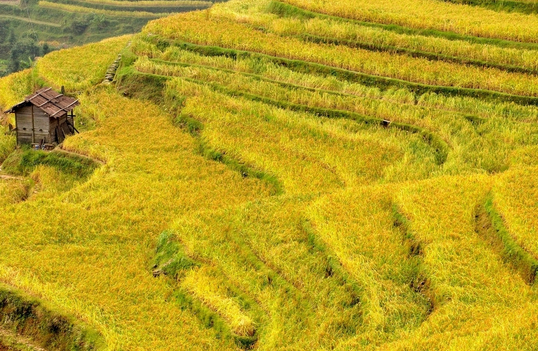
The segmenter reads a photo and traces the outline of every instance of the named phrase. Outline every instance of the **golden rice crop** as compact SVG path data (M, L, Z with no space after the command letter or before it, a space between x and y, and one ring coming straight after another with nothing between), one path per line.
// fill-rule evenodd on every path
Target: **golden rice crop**
M148 18L158 18L167 14L159 14L143 11L119 11L99 9L61 3L51 2L43 0L39 0L39 7L64 11L74 13L91 13L107 15L114 17L125 17Z
M226 282L215 278L206 267L188 272L181 282L181 286L221 315L226 319L231 326L232 332L241 336L250 336L254 335L256 328L254 321L242 311L241 306L235 301L233 296L228 296L229 294L226 290Z
M155 35L202 45L209 45L251 51L276 56L319 63L373 75L396 78L425 84L462 87L466 88L485 89L514 94L538 96L538 87L534 82L534 77L525 74L507 72L498 69L470 67L442 61L431 61L421 58L414 58L403 55L396 55L385 52L376 52L339 46L308 43L292 38L283 38L274 34L257 31L247 26L222 18L207 17L210 12L200 12L176 15L150 22L142 31L147 35Z
M450 161L445 170L452 173L455 168L461 172L465 169L496 171L504 169L509 161L510 153L522 145L536 143L527 139L526 135L538 133L538 129L532 124L515 122L510 120L489 117L481 127L481 136L477 135L475 129L462 114L458 115L451 111L425 107L405 102L394 102L388 99L397 94L385 96L385 99L363 98L352 95L339 95L328 92L304 90L298 87L289 88L276 83L260 80L256 78L194 66L188 67L169 65L154 62L141 58L133 65L139 70L148 73L190 78L218 84L231 92L244 92L271 99L276 102L292 103L312 107L349 111L373 117L424 127L440 136L450 144L454 150L450 156ZM477 137L469 138L469 134Z
M527 327L536 321L534 301L535 293L486 241L475 232L474 214L477 205L482 203L492 184L491 180L484 177L455 177L430 180L417 184L402 187L395 195L395 201L409 221L411 234L422 244L424 269L429 281L429 288L436 301L434 311L417 330L401 340L384 345L383 350L403 350L412 347L426 348L432 350L443 350L453 347L459 349L532 349L535 330ZM360 339L350 345L360 345Z
M22 101L26 95L29 95L34 87L32 71L28 69L10 75L6 77L0 78L0 110L4 111L14 105Z
M291 18L285 18L254 16L245 16L242 12L237 13L224 14L236 20L256 26L262 26L275 33L287 36L300 36L306 34L321 38L328 38L334 40L344 40L367 44L373 47L385 48L401 48L414 51L428 53L434 53L464 60L472 60L503 65L521 67L532 70L538 69L535 50L529 50L499 47L491 45L475 44L460 40L450 40L438 37L403 34L386 30L379 28L363 26L355 24L315 18L307 20L302 20ZM217 8L212 9L212 13L219 13Z
M137 55L173 62L178 62L211 67L228 69L240 72L256 74L270 79L312 88L335 91L354 95L400 103L414 103L415 98L412 93L406 92L402 89L396 91L390 90L382 92L377 87L367 87L362 85L341 80L331 76L321 76L296 72L285 67L261 60L246 58L230 58L222 56L205 56L175 47L169 47L163 53L154 45L137 36L133 40L131 48ZM498 102L491 102L477 98L439 95L435 94L424 94L417 99L418 105L432 108L472 114L485 118L497 117L515 119L529 122L538 120L538 107L516 105L512 103Z
M431 0L404 0L396 3L390 0L384 0L372 2L365 0L345 0L330 4L322 1L296 0L284 0L284 2L313 11L341 17L351 18L362 21L400 25L420 29L432 29L455 32L460 34L528 42L538 42L538 20L535 15L528 15L517 13L498 12L482 8Z
M406 240L407 233L402 232L394 223L391 194L396 189L390 186L355 188L325 196L316 201L307 211L307 215L319 237L331 250L349 273L364 289L361 303L364 315L363 325L351 339L364 339L376 345L389 341L399 333L410 332L419 326L427 318L432 304L425 290L421 293L413 290L409 282L417 278L419 259L409 256L410 245ZM390 333L375 333L375 330L390 330Z
M510 234L523 249L535 254L536 173L538 144L538 108L465 97L428 94L418 96L404 89L379 90L320 74L299 73L263 58L205 56L158 43L159 37L253 51L425 82L461 86L482 78L476 86L534 95L534 77L327 45L316 45L283 36L319 31L348 38L358 28L331 26L332 22L279 20L262 11L268 3L240 0L207 11L154 21L133 41L118 86L98 85L106 70L129 40L128 36L75 49L55 52L40 60L33 74L57 88L81 91L78 116L95 128L67 138L61 148L102 161L89 179L75 179L50 166L37 166L26 179L0 179L0 253L0 280L46 302L50 308L84 321L104 335L107 350L238 350L242 337L253 338L256 350L535 350L538 346L536 291L478 231L477 211L490 192ZM443 165L437 165L432 145L422 135L278 108L285 103L351 111L421 126L449 144L450 154ZM174 277L152 273L157 239L163 231L173 233L182 258L196 262ZM30 71L0 80L0 104L14 104L34 87ZM431 50L441 50L443 40L389 36L398 45L432 46ZM472 45L462 49L493 60L509 59L495 49ZM390 5L383 1L348 10L354 13ZM444 9L445 4L423 0L426 9ZM403 9L400 15L414 23L409 16L424 9ZM240 95L246 93L269 99L266 104ZM361 32L365 40L376 40L374 30ZM334 4L334 12L352 3L343 0ZM486 28L475 22L461 31ZM430 16L450 18L455 12ZM516 19L510 14L499 14L498 18ZM466 20L477 14L458 14ZM515 22L497 28L519 27ZM390 20L385 13L369 13ZM417 4L417 0L404 0L403 4ZM130 63L133 52L139 59Z
M59 90L62 85L68 91L73 92L83 90L103 80L107 69L114 61L121 50L126 45L131 36L123 36L104 40L98 43L90 44L82 47L78 47L52 52L47 55L38 61L36 68L37 72L41 78L54 87ZM60 57L64 65L57 64Z
M6 135L7 132L4 127L0 127L0 162L3 162L16 146L16 138L12 135Z
M15 204L24 200L28 196L29 186L28 182L18 179L4 179L0 177L0 206L4 207L11 204Z
M82 105L98 104L106 119L101 120L96 130L68 138L63 148L84 153L94 145L106 148L106 165L99 169L90 180L52 198L43 197L21 203L17 208L3 207L0 215L2 223L11 223L1 229L10 240L2 240L2 250L6 253L0 263L0 274L2 281L28 291L45 300L55 309L66 311L90 323L103 333L110 349L127 349L131 350L166 349L173 345L187 345L192 349L233 349L232 345L217 341L190 312L181 310L173 299L166 299L170 289L166 281L153 278L146 268L146 264L153 254L151 247L156 237L177 216L203 210L211 210L229 206L269 194L269 189L259 180L244 179L236 172L196 154L194 140L171 124L168 117L161 113L156 106L129 100L105 89L84 97ZM138 134L142 129L149 134L142 138Z
M527 251L532 253L534 257L538 257L538 246L535 239L537 234L538 224L536 214L538 210L538 180L536 176L537 167L530 167L511 170L500 177L494 188L494 202L499 213L505 221L505 225L518 244Z
M387 133L381 129L371 128L367 131L352 121L334 121L324 118L314 118L310 115L282 110L259 103L227 97L210 91L210 89L180 80L172 80L168 88L188 97L182 113L204 123L202 137L212 148L223 149L227 154L255 167L276 176L282 184L286 192L296 193L323 192L355 184L369 183L385 176L385 167L397 173L390 176L394 179L402 174L390 165L401 155L409 151L397 140L403 132L394 131ZM416 176L422 177L436 168L433 161L433 151L424 143L401 159L400 167L417 167ZM370 136L379 133L385 137L376 141ZM351 133L345 130L349 128L356 129ZM203 106L214 106L209 111ZM276 144L281 147L270 146Z
M241 291L249 296L261 311L259 316L257 349L268 350L285 348L291 345L301 349L311 346L318 348L334 347L340 338L348 338L360 325L360 286L354 291L349 281L344 281L340 271L333 270L328 254L312 246L308 238L308 233L302 226L301 216L304 208L309 202L309 197L290 198L281 197L255 202L233 209L183 218L174 223L172 227L179 237L183 238L184 244L194 256L214 265L227 279L222 284Z

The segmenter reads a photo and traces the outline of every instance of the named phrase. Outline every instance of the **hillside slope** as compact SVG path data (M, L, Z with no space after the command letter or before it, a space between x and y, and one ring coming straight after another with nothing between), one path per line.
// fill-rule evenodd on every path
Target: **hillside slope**
M83 132L69 138L49 157L25 149L14 151L14 135L0 133L0 217L3 239L0 243L0 290L15 290L39 300L45 307L97 333L102 343L77 342L88 349L119 350L416 350L537 350L538 296L535 285L538 262L536 235L538 204L538 70L537 15L490 6L464 5L432 0L378 1L233 0L207 10L169 16L149 22L140 33L49 54L32 69L0 79L0 106L9 107L38 85L62 86L81 100L76 125ZM120 53L121 63L114 84L101 83L105 72ZM29 335L47 349L66 349L33 335ZM4 325L24 334L25 329Z
M0 4L0 77L30 67L34 58L43 56L51 51L99 41L108 38L138 32L149 20L166 16L172 13L178 13L209 8L213 4L213 0L164 0L127 1L105 0L55 0L49 1L27 0L20 1L2 0Z

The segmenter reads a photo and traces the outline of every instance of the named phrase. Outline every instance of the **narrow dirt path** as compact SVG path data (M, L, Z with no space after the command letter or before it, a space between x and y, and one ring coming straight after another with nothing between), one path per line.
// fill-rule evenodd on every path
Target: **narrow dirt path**
M30 19L22 17L7 15L0 15L0 18L13 19L25 22L41 25L46 25L48 26L60 28L62 26L59 24Z
M7 351L47 351L47 350L37 345L30 339L17 334L11 331L6 329L0 328L0 351L6 350Z

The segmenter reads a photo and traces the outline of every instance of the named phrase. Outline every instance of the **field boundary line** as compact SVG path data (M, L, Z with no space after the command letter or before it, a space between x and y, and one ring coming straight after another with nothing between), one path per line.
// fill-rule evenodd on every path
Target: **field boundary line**
M390 99L386 99L382 97L374 97L349 93L310 87L268 78L258 74L240 71L224 68L207 65L173 61L167 61L160 59L148 59L152 62L168 66L177 66L198 68L218 71L230 74L238 74L258 80L279 85L284 88L301 89L312 92L323 93L336 96L349 97L353 97L361 99L385 102L392 104L428 110L432 109L438 111L442 111L459 115L468 120L472 119L481 120L485 118L468 113L465 113L460 110L427 106L428 105L418 105L415 103L408 103Z
M509 72L529 74L534 75L538 75L538 70L535 70L518 66L500 64L484 61L470 59L466 59L462 57L445 55L432 52L409 49L396 46L371 44L369 43L343 39L335 39L327 37L322 37L309 34L298 35L297 37L302 40L319 44L331 44L345 46L352 48L357 48L377 52L387 52L397 54L403 54L415 58L425 58L431 60L441 61L486 68L493 68Z
M483 203L478 205L475 211L475 219L476 233L490 244L491 247L500 255L503 260L514 268L528 285L534 285L538 271L538 259L519 244L517 242L509 232L505 224L505 220L495 207L493 193L489 193Z
M27 18L9 15L0 14L0 18L3 18L16 20L24 22L31 23L39 25L43 25L60 28L62 27L60 24L35 20Z
M208 56L223 56L235 59L239 57L249 57L266 59L275 63L288 68L297 72L308 73L316 73L335 76L348 81L362 84L366 86L373 86L385 91L391 87L398 88L404 88L416 94L420 95L431 92L449 96L466 96L474 98L479 98L496 101L511 102L523 105L529 105L538 106L538 97L523 95L516 95L492 90L436 85L432 85L383 76L374 75L323 64L313 62L270 55L259 52L241 50L209 45L203 45L174 40L157 39L166 45L173 45L181 49L194 52Z

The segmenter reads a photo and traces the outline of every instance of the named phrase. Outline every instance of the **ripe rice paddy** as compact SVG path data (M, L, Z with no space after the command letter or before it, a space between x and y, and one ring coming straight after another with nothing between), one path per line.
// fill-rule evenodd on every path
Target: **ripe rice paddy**
M340 0L330 7L323 2L234 0L200 11L153 20L138 34L48 54L33 69L0 80L0 105L9 108L37 85L63 86L82 101L76 115L81 133L69 138L48 158L23 149L15 151L7 120L0 136L0 161L7 158L0 172L0 220L3 239L0 243L0 280L5 291L16 291L99 336L94 349L103 350L453 350L535 350L538 346L535 276L538 269L538 248L536 244L538 120L534 15L430 0L357 4ZM99 84L107 68L121 52L122 58L114 85Z

